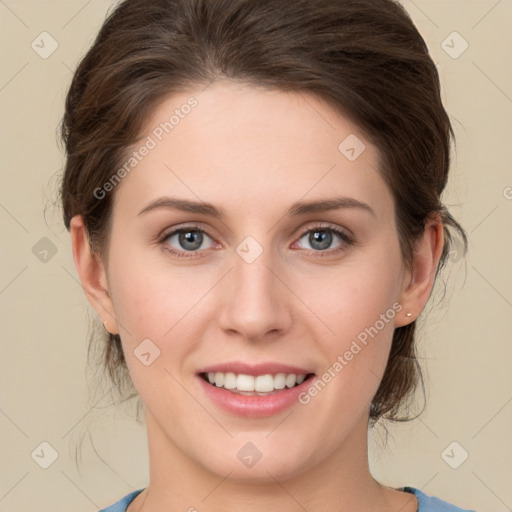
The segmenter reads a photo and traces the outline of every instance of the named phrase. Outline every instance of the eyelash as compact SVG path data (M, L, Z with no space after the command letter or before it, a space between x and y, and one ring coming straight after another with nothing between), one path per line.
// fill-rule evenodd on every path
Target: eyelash
M334 249L322 250L305 250L314 253L314 257L321 257L332 256L345 250L349 247L355 244L355 240L345 232L331 226L317 225L306 230L300 235L299 240L303 238L307 233L318 231L324 231L333 233L339 237L343 243L338 247ZM175 230L169 233L165 234L160 238L159 243L163 245L165 250L179 258L194 258L201 256L194 256L203 250L189 251L177 251L165 243L168 239L177 234L184 232L199 232L211 238L205 230L196 225L189 225Z

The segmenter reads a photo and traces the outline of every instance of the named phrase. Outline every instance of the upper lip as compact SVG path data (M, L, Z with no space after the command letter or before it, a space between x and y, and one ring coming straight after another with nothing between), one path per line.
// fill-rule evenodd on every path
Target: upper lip
M255 376L269 374L275 374L280 373L302 375L306 375L312 373L310 370L303 368L274 362L270 362L255 364L251 364L239 361L232 362L227 362L201 368L197 373L216 373L214 372L228 373L243 374Z

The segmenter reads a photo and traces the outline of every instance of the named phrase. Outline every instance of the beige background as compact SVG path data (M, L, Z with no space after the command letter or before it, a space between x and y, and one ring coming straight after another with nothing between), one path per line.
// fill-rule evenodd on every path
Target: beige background
M0 1L1 47L0 96L1 118L0 156L1 160L0 217L2 248L0 291L2 337L0 417L2 457L0 491L0 511L83 512L105 507L129 492L147 485L148 469L145 429L133 420L134 408L109 407L108 397L100 390L89 396L85 364L90 310L79 284L71 256L69 236L63 226L59 210L53 208L64 157L56 142L65 93L78 60L90 45L111 3L107 1ZM483 512L512 510L511 428L512 410L512 177L511 169L512 71L510 53L512 46L512 2L508 0L403 0L405 5L427 42L440 71L445 101L459 141L445 202L470 235L470 251L465 264L453 254L453 264L444 276L449 295L441 302L443 286L438 286L424 313L430 321L422 327L419 345L427 386L427 408L419 418L405 425L387 425L390 434L387 448L383 449L383 426L371 434L371 465L375 478L390 486L411 485L463 507ZM45 30L59 43L56 51L44 60L30 45ZM470 46L457 58L450 57L463 48L463 40L449 35L456 30ZM57 252L53 255L39 252L49 238ZM49 462L53 448L59 456L46 470L39 465ZM78 468L74 460L79 442L83 442ZM465 449L469 457L456 469L449 467L461 461ZM453 452L448 447L454 441L458 443Z

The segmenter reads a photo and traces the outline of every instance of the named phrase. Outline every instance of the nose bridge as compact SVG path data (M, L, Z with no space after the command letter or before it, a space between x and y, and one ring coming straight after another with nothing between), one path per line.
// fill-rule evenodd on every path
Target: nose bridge
M273 267L273 258L270 249L264 251L258 256L254 260L246 259L238 253L235 259L234 278L236 282L235 290L244 292L241 298L246 299L245 295L247 294L255 300L266 299L265 304L274 298L275 291L275 276L269 269Z
M239 244L233 257L233 268L224 308L220 316L222 327L227 330L237 331L246 338L257 339L262 337L268 332L288 328L290 317L284 286L277 277L274 269L277 265L271 248L265 248L254 239L249 237Z

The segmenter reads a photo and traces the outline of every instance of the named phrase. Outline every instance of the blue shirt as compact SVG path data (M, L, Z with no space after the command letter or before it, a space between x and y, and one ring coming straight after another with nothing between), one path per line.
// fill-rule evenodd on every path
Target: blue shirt
M460 508L436 497L428 496L420 490L409 486L398 489L400 490L414 494L417 498L419 507L417 512L476 512L473 510ZM130 493L112 505L104 509L100 510L100 512L125 512L128 506L143 489L139 489Z

